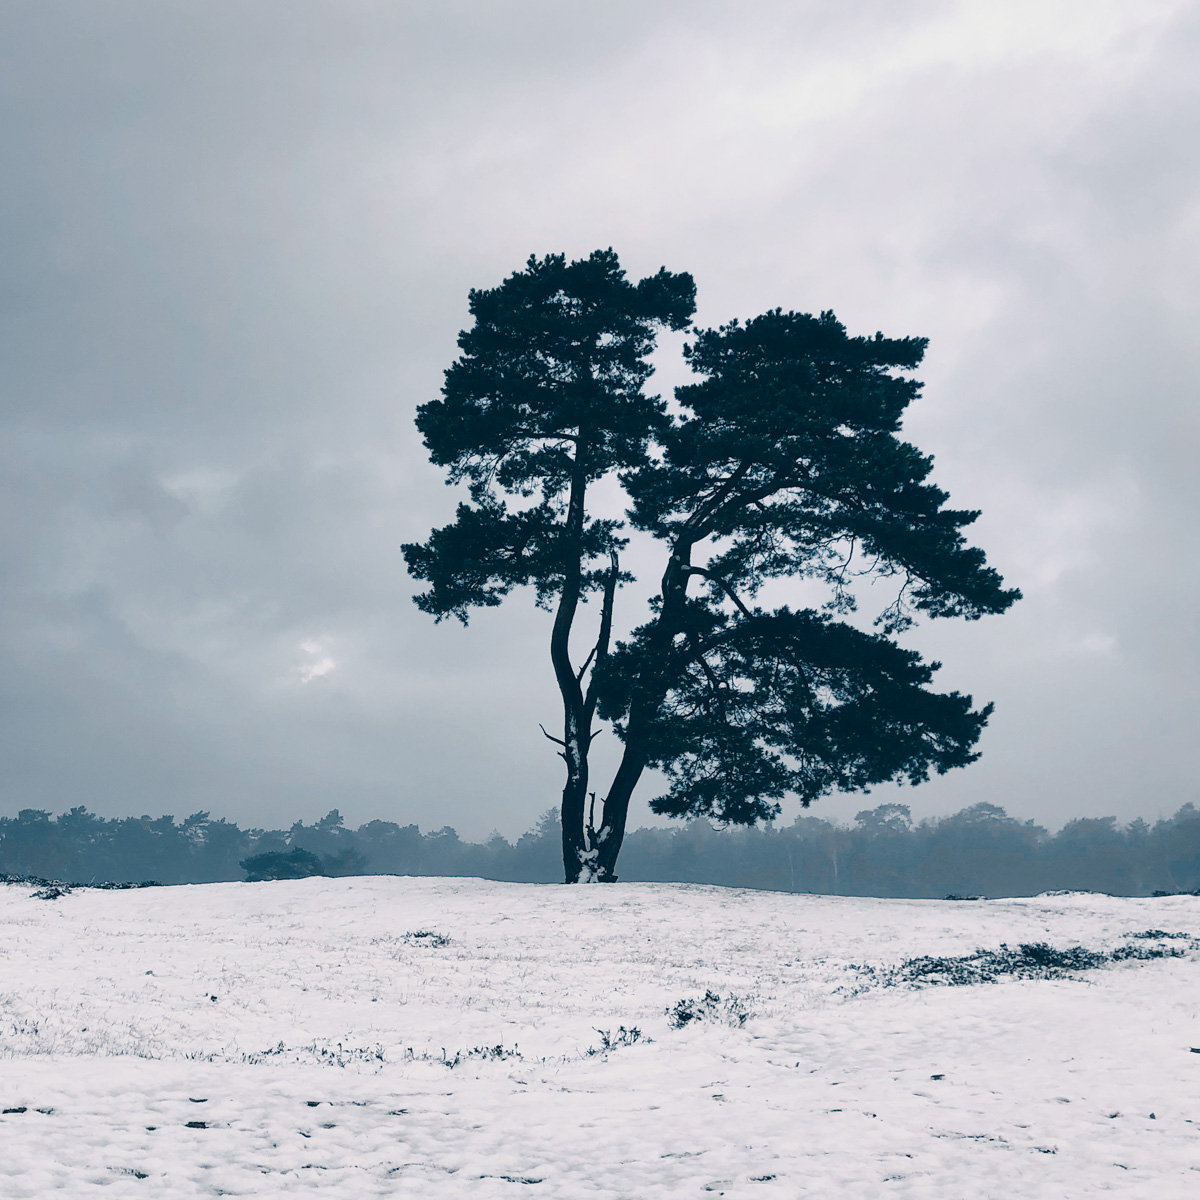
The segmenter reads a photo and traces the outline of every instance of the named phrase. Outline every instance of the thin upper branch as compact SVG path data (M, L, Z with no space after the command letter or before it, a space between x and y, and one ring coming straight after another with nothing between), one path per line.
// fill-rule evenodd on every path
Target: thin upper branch
M751 463L743 462L717 490L711 498L699 507L685 523L685 527L691 531L697 531L703 527L711 515L718 511L724 502L749 471Z
M786 488L786 484L775 477L768 482L740 495L733 495L733 489L749 469L747 464L739 469L713 501L699 509L686 523L692 540L697 541L706 536L714 529L720 516L731 509L746 508Z

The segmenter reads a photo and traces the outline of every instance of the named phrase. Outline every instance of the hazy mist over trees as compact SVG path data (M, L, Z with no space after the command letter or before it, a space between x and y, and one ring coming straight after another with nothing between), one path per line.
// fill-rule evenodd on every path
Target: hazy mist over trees
M1200 811L1191 803L1151 825L1140 818L1122 827L1113 817L1077 819L1052 833L1030 821L1012 819L998 806L982 803L941 819L913 823L907 805L886 804L861 811L851 827L803 814L791 824L719 830L703 819L673 829L641 828L626 835L622 880L705 883L760 889L857 896L926 898L1023 895L1058 889L1091 890L1131 896L1200 889ZM0 875L24 875L86 883L154 880L166 884L243 880L247 873L239 864L249 856L299 850L318 856L326 875L389 874L480 877L517 882L553 882L562 878L559 814L548 810L533 829L511 843L497 833L482 843L462 841L451 826L423 834L416 825L374 820L351 830L336 809L309 826L297 821L289 830L246 829L202 811L177 822L173 816L104 819L79 806L57 817L34 808L0 820Z

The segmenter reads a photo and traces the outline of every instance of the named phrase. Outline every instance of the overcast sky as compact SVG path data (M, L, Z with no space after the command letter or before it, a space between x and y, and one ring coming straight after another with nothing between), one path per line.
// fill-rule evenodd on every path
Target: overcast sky
M925 393L905 425L957 506L983 509L972 538L1026 598L1004 618L920 625L906 642L946 663L938 682L997 703L978 764L922 787L823 800L812 812L847 820L860 808L898 798L924 817L986 800L1051 826L1080 815L1158 816L1198 799L1200 416L1200 4L1186 0L766 0L750 3L218 0L192 2L8 0L0 8L0 562L0 813L83 804L106 815L212 812L248 825L310 820L337 806L352 825L375 818L515 836L558 800L561 766L536 726L560 721L547 653L548 619L520 595L462 628L418 613L398 547L451 518L454 496L427 462L412 423L415 406L436 395L466 316L468 288L493 286L533 254L615 248L635 279L663 265L695 274L701 325L782 308L835 311L852 333L929 336ZM647 822L644 792L630 820ZM664 365L660 390L682 377Z

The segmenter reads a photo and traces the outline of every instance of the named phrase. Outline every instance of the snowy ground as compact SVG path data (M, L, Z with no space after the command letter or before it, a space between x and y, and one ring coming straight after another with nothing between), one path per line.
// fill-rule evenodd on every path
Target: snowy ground
M652 884L573 888L436 879L366 878L76 893L41 901L25 886L0 887L0 1109L0 1195L11 1197L274 1195L573 1198L785 1197L1050 1198L1114 1195L1168 1200L1200 1193L1200 1029L1200 898L1126 899L1081 895L969 903L844 899ZM1030 942L1111 950L1147 929L1190 935L1167 940L1183 958L1123 962L1062 979L918 987L855 968ZM710 1016L673 1029L666 1011L711 991L722 997Z

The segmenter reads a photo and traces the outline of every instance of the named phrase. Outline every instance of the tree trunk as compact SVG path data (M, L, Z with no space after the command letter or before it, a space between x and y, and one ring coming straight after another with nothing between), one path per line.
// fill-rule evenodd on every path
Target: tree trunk
M692 541L682 538L676 544L662 580L662 603L652 636L652 653L648 666L634 683L622 759L604 802L603 823L596 836L595 878L600 882L617 882L616 862L625 836L629 804L634 790L651 757L652 724L668 691L667 663L675 635L682 630L690 568Z
M595 876L597 882L617 882L616 863L625 835L628 810L632 794L646 766L646 755L632 749L627 741L620 764L604 803L602 824L596 835L596 849Z
M567 775L562 794L561 818L564 877L566 882L576 882L588 876L590 848L587 843L585 817L590 729L585 728L585 704L580 681L570 661L569 641L581 594L582 576L582 551L586 481L586 448L581 437L577 445L564 538L563 563L564 579L551 637L551 657L563 704L564 720L561 756L565 762Z
M563 789L561 806L562 850L564 869L564 881L568 883L586 882L592 869L590 865L595 853L588 845L586 833L586 794L588 775L586 754L573 757L569 748L563 755L567 762L567 779Z

